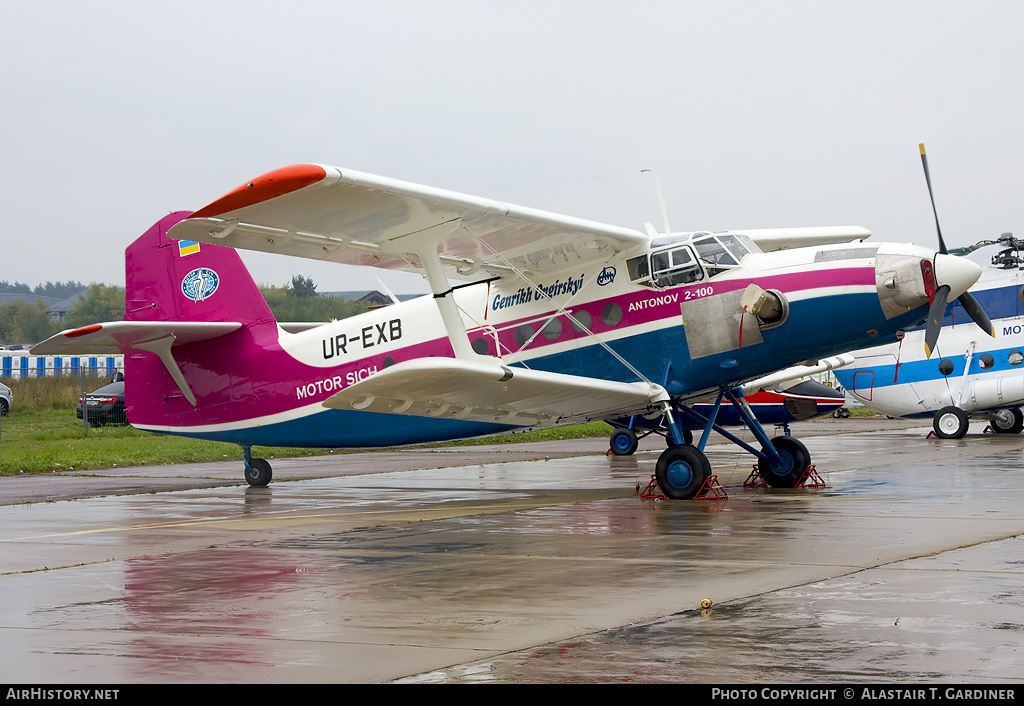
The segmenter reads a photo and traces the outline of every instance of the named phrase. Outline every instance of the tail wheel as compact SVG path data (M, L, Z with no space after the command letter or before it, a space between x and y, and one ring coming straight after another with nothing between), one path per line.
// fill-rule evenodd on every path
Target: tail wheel
M264 459L260 458L253 458L246 466L244 470L245 478L249 485L255 487L259 487L266 486L272 480L272 471L271 464Z
M780 461L775 464L766 459L758 459L758 470L765 483L773 487L791 488L796 485L804 471L810 463L810 454L805 445L794 437L781 436L771 439L771 443L780 456Z
M991 426L994 431L998 433L1017 434L1024 430L1024 413L1018 408L1011 408L997 411L993 416L991 420Z
M693 446L684 445L670 447L660 455L656 467L655 478L664 495L671 499L689 499L695 496L711 473L710 463L705 455Z
M614 455L621 456L625 456L634 454L638 447L638 440L636 435L631 429L616 429L610 436L609 443L610 449Z
M958 439L962 438L966 435L968 428L968 418L966 413L958 407L954 406L946 406L938 411L935 416L933 422L933 429L938 437L948 439Z

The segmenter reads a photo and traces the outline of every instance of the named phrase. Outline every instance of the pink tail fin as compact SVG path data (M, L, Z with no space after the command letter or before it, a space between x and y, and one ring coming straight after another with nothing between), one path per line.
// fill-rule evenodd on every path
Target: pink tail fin
M261 293L235 250L227 247L172 240L165 235L171 227L189 216L191 212L175 212L161 219L128 247L125 254L126 272L126 320L135 321L238 321L253 327L268 325L277 326L274 318Z

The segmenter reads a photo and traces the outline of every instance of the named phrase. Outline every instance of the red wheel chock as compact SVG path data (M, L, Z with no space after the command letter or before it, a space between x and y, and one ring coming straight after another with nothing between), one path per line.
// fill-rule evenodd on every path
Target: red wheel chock
M811 464L805 468L793 487L798 488L802 487L815 488L827 487L827 484L816 471L815 465ZM759 472L758 466L754 465L751 473L743 484L743 488L768 488L767 484Z
M726 499L728 496L723 486L718 482L717 475L712 474L704 482L694 499Z
M727 499L727 493L723 486L718 482L717 475L712 474L705 481L694 497L693 499ZM666 499L657 483L654 475L652 475L649 482L645 488L641 490L639 481L636 487L636 494L642 499L648 500L652 499L657 500L661 500Z
M766 488L768 487L759 472L758 465L755 464L751 473L743 483L743 488Z

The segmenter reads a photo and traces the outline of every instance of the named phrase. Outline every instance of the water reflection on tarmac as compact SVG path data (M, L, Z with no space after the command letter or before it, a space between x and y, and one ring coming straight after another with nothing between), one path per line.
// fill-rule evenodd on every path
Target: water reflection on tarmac
M742 489L750 457L718 446L708 456L731 496L721 501L655 502L634 497L634 487L652 474L658 445L629 458L604 457L599 441L584 456L488 463L466 451L465 465L419 471L396 459L366 454L319 461L323 477L287 483L289 464L275 465L276 482L266 489L247 489L222 478L216 487L1 506L0 680L23 683L254 682L867 682L1024 682L1024 436L982 436L980 425L963 441L926 440L919 429L805 439L829 488L781 491ZM121 481L144 487L155 469L121 474Z

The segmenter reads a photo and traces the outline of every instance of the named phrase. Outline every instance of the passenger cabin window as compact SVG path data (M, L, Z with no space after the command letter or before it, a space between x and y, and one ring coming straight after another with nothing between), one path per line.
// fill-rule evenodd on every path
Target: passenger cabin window
M687 245L652 253L650 261L653 284L658 287L667 287L690 283L703 279L704 274L691 249Z

